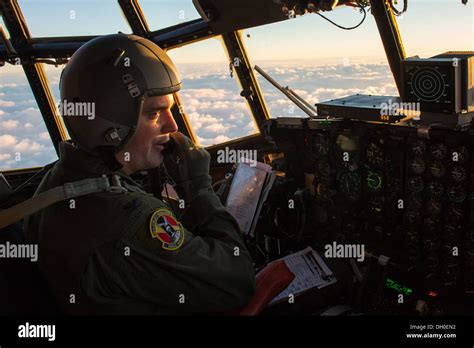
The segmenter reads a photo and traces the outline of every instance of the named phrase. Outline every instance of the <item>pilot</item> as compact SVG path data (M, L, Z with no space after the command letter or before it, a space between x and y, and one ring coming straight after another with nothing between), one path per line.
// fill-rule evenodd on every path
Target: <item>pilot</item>
M173 93L180 91L181 83L174 64L163 50L147 39L122 33L95 38L78 49L63 70L60 83L62 115L72 141L60 142L60 159L45 175L36 193L69 183L92 178L108 177L113 189L61 201L29 217L25 226L28 239L39 244L39 267L61 309L68 314L172 314L219 313L240 308L248 302L255 290L255 278L252 260L242 240L238 224L221 203L211 186L209 171L210 154L179 132L170 110L173 105ZM131 178L132 174L163 166L174 184L184 209L177 213L159 197L147 193L142 186Z

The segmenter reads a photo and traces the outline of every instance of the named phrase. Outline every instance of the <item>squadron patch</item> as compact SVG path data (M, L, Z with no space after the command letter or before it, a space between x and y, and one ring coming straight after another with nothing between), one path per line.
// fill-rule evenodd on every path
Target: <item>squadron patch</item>
M184 229L182 225L177 221L169 210L165 208L160 208L155 211L152 215L150 219L150 232L152 237L156 238L162 242L162 247L167 250L175 250L179 248L182 244L184 240Z

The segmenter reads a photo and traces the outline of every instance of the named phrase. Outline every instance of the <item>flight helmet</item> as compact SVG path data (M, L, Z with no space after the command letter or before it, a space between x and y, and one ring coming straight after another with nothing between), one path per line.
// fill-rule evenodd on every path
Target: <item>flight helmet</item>
M175 66L165 51L149 40L138 36L120 33L98 37L91 40L82 46L74 53L61 74L60 85L60 103L59 108L70 137L78 147L90 153L110 156L123 148L135 132L145 99L150 96L159 96L177 92L182 86Z

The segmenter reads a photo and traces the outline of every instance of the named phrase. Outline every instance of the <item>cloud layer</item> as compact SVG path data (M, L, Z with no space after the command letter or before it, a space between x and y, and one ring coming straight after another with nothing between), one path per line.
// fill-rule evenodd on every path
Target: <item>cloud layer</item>
M34 97L21 67L11 67L4 72L5 67L0 69L0 170L8 169L25 168L44 165L57 159L55 151Z
M361 64L362 63L352 64L348 61L343 64L330 64L316 67L296 66L275 67L270 64L259 64L260 67L284 87L288 86L311 104L356 94L365 94L398 96L398 92L392 75L387 65L383 63ZM257 78L263 91L271 117L305 117L308 116L280 92L256 72Z
M206 146L253 134L257 131L245 99L240 96L241 88L235 76L231 79L228 65L177 64L183 80L183 88L180 95L190 122L201 144ZM0 68L0 170L41 166L54 161L57 157L35 100L21 68L16 66L13 74L11 68L4 73L4 68ZM287 85L312 104L357 93L381 95L397 95L397 90L388 66L383 63L374 64L352 63L347 61L343 63L316 66L309 64L270 62L257 63L262 68L283 86ZM281 93L255 72L262 89L271 117L290 116L307 116ZM53 94L57 99L60 69L47 69Z

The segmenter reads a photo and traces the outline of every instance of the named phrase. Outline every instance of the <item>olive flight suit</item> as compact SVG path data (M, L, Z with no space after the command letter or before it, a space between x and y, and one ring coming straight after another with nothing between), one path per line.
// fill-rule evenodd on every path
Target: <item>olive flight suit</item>
M60 146L60 160L46 174L38 188L37 193L71 182L89 178L117 175L126 192L101 192L59 202L29 217L24 224L29 241L39 243L39 267L60 306L67 314L174 314L223 312L245 306L255 291L255 277L251 258L242 240L237 222L227 211L213 191L199 197L178 216L161 200L145 192L139 184L120 171L112 172L100 159L77 148L69 142L62 142Z

